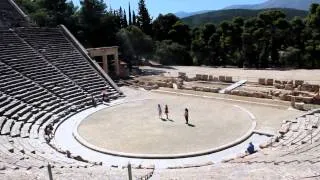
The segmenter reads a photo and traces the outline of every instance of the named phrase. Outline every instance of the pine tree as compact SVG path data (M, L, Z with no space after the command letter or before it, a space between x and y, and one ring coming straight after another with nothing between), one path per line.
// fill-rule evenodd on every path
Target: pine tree
M145 4L145 1L143 0L139 0L138 7L139 5L139 10L137 19L137 23L139 27L140 27L143 32L149 35L151 34L151 19Z
M132 21L131 10L130 1L129 3L129 25L132 25Z

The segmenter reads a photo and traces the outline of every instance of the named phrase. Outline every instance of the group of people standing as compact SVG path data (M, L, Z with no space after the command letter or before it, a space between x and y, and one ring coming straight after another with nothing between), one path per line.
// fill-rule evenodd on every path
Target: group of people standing
M184 117L187 125L188 123L189 125L189 112L188 108L185 108ZM168 105L165 105L164 112L166 116L166 119L169 119L168 114L169 116L169 112ZM162 109L160 104L158 104L158 108L159 118L162 119Z

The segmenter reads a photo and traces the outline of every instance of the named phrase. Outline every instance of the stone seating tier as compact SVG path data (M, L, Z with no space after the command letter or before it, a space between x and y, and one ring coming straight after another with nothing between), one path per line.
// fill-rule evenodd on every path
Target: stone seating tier
M59 28L53 29L26 28L19 28L17 31L20 36L24 38L30 45L36 49L48 59L51 63L57 67L64 73L78 84L87 92L90 94L100 94L102 89L107 85L109 86L97 72L88 62L74 46L64 35ZM98 88L91 88L90 83L92 83L93 78ZM83 78L85 74L86 78ZM86 79L89 77L91 79Z
M35 51L25 43L21 40L12 31L11 33L7 32L6 31L5 35L9 37L3 38L5 43L9 41L10 43L11 41L11 49L16 43L20 46L25 46L24 51L20 53L23 54L25 53L25 51L29 52L31 58L32 57L33 57L32 61L37 62L29 71L27 66L15 66L17 63L21 65L21 64L25 65L29 63L29 62L24 59L19 59L19 57L16 58L18 59L11 59L3 60L7 63L13 67L20 72L25 73L29 73L28 76L31 79L43 85L47 85L43 83L45 79L40 79L40 80L37 78L43 78L43 76L46 76L47 80L50 79L50 81L59 80L59 82L56 82L56 85L60 85L60 83L70 84L74 84L71 81L58 71L55 67L51 65L44 59L37 55ZM35 74L30 74L30 72L36 72L41 74L41 76L32 76ZM68 97L64 97L60 95L62 99L63 98L66 99L72 103L72 99L68 99ZM84 95L80 87L77 89L79 90L78 94L80 94ZM40 71L35 71L34 66L39 67ZM47 73L51 71L55 71L55 74L51 73ZM52 79L58 77L59 74L60 79ZM64 87L67 92L67 87ZM7 49L9 48L5 48L5 50ZM43 68L46 67L47 69Z
M100 101L102 89L107 88L111 98L118 98L119 94L66 37L59 29L37 29L29 28L32 30L26 33L19 30L0 30L0 54L1 58L0 63L0 126L0 162L6 161L5 165L14 168L43 168L48 162L61 167L77 167L81 166L86 167L88 163L81 162L72 158L67 158L66 155L55 150L44 141L44 128L49 123L56 123L71 114L86 108L86 106L91 105L91 95Z

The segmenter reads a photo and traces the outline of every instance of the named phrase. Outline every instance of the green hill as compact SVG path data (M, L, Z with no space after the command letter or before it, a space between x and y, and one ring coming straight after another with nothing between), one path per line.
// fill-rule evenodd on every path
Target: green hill
M205 24L206 23L211 23L218 24L222 22L223 21L227 21L231 20L235 17L242 17L246 19L257 16L260 12L271 10L280 10L286 14L287 18L287 19L291 19L296 16L302 17L306 17L308 13L307 11L294 9L280 8L276 8L272 9L262 9L258 10L240 9L233 9L221 10L213 11L206 13L196 15L188 17L182 19L182 21L192 27L194 27Z

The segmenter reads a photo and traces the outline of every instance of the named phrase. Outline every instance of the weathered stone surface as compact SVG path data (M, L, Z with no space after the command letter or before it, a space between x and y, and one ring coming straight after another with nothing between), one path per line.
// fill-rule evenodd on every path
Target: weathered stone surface
M225 79L226 82L233 82L232 77L230 76L226 76Z
M293 85L293 80L291 80L286 83L292 85Z
M202 75L200 74L196 74L195 80L201 80L202 79Z
M219 78L218 77L214 77L213 80L214 81L219 81Z
M278 80L275 80L274 83L277 84L282 84L282 81Z
M210 88L208 87L204 87L203 90L205 92L210 92Z
M295 80L295 86L303 85L304 83L304 81L302 80Z
M292 84L286 84L285 86L285 90L293 90L294 88Z
M180 77L186 77L186 73L182 72L178 72L178 77L182 78Z
M318 86L320 85L312 85L311 92L318 92L320 87Z
M219 81L224 82L225 82L226 79L225 76L219 76Z
M311 91L312 89L312 85L311 85L307 83L303 84L301 87L301 91Z
M272 79L267 79L266 81L266 85L271 86L273 86L274 80Z
M209 81L213 81L213 76L211 75L209 75Z
M287 94L282 94L278 97L282 100L285 101L291 101L291 96L290 96Z
M202 80L204 81L208 81L208 75L202 75Z
M304 103L302 102L298 103L295 103L295 108L299 110L304 110Z
M307 103L310 104L312 102L313 98L314 97L307 97L299 96L294 97L296 98L296 101L301 102Z
M186 77L185 81L192 82L190 81L195 81L196 79L196 77Z
M296 89L297 91L301 91L301 89L302 85L298 85Z
M260 85L265 85L265 81L266 82L265 78L260 78L259 77L258 82Z
M283 124L280 129L279 132L279 133L283 135L287 133L290 129L290 123L285 123L287 124Z
M173 83L168 83L167 82L166 87L171 88L173 88Z
M274 85L275 88L280 89L284 89L285 87L285 85L276 83Z
M200 87L196 87L196 89L194 90L199 91L204 91L204 88Z
M183 86L182 89L189 90L193 90L193 88L189 86Z
M168 85L164 82L157 82L157 85L160 87L166 87Z
M218 93L221 89L222 88L212 88L211 87L210 92L214 93Z

